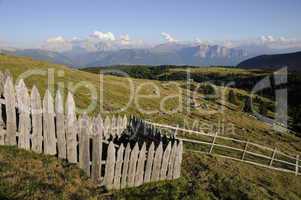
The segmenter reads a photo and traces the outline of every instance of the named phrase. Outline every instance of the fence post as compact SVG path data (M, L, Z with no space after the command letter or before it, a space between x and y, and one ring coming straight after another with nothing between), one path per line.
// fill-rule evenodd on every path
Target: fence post
M75 111L75 105L74 101L73 96L69 91L68 93L66 103L66 134L67 158L68 162L73 163L77 163L77 121Z
M295 175L298 176L299 172L299 155L297 155L296 158L296 164Z
M2 116L2 106L0 103L0 145L4 145L5 144L4 137L5 137L5 133L6 131L4 129L5 124L4 123ZM0 71L0 96L2 96L4 89L5 77L2 71Z
M12 79L9 75L6 79L5 85L4 88L4 94L6 109L7 122L6 123L6 131L5 144L10 145L15 145L17 144L16 137L16 129L17 131L16 124L16 115L15 104L16 106L15 92Z
M113 187L114 176L115 166L115 150L114 143L111 141L109 144L108 150L107 153L106 165L105 169L104 184L108 189L112 189Z
M130 143L128 143L126 147L124 159L123 169L122 172L121 187L121 188L125 188L127 186L128 174L129 163L131 150Z
M138 163L137 165L137 169L135 177L135 186L139 186L143 184L144 172L145 160L146 160L145 156L146 150L146 146L145 141L139 153Z
M110 132L111 129L110 127L111 125L111 121L109 117L107 115L104 122L104 137L105 139L109 139L110 137L111 132L110 134L111 130Z
M184 142L180 141L177 147L176 155L175 160L174 168L173 173L173 178L175 179L180 177L181 173L181 167L182 159L183 147L183 143Z
M137 163L138 156L139 150L138 142L137 141L131 153L130 160L129 170L128 177L128 185L129 187L133 187L135 183L135 178Z
M117 135L117 131L116 118L114 114L113 117L111 119L111 129L110 133L113 138L115 138Z
M250 142L247 141L245 146L241 160L244 160L245 155L248 147L248 143Z
M17 102L19 114L19 129L18 127L19 133L18 147L23 149L30 150L30 131L31 127L30 116L30 98L28 92L28 90L23 80L22 78L16 86L16 92Z
M177 146L177 142L175 141L172 147L172 148L169 160L168 167L167 178L168 180L172 180L173 179L173 175L174 167L176 156Z
M1 97L4 91L5 77L2 71L0 71L0 95ZM2 105L0 104L0 128L3 128L4 126L4 122L2 116ZM4 135L1 135L4 134L5 131L0 131L3 133L0 133L1 134L0 136L0 141L1 145L4 145Z
M161 141L155 153L155 156L153 165L153 169L151 179L151 181L159 181L160 179L161 165L162 161L163 147L162 143Z
M91 174L92 178L95 182L100 181L101 177L101 173L102 151L102 137L103 131L102 120L100 115L99 114L95 120L94 119L93 130L93 134L92 141L93 139L92 160L92 170Z
M273 163L274 157L275 159L276 152L276 148L274 148L273 154L271 158L271 160L269 166L271 167Z
M145 172L144 179L144 183L146 183L150 182L150 181L152 170L154 155L154 143L152 142L149 149L147 153L147 160Z
M168 165L171 149L171 142L169 142L164 152L163 156L161 169L160 176L160 180L165 180L167 175L167 171Z
M56 154L56 142L55 131L54 114L54 110L53 99L51 94L49 90L47 88L43 101L43 118L44 146L44 152L45 154L54 155Z
M120 189L121 183L121 176L123 160L124 148L124 147L122 143L119 147L117 154L117 158L115 170L114 181L114 189Z
M62 96L60 91L58 88L55 99L55 104L56 122L56 127L57 139L58 153L58 157L62 159L66 159L67 158L66 153L66 139L65 128L64 109Z
M218 132L216 132L211 145L209 153L210 155L212 153L216 139L216 138L218 134Z
M42 145L43 141L42 128L42 111L41 98L40 94L38 90L34 85L31 92L31 104L32 124L32 150L37 153L42 153Z
M79 121L80 130L79 133L79 164L80 168L84 170L89 177L90 175L90 153L89 138L90 122L89 118L85 113Z
M118 139L120 137L123 130L122 123L122 119L120 115L118 115L117 122L117 133Z
M127 128L128 120L126 116L127 115L124 115L123 120L123 129L126 129Z

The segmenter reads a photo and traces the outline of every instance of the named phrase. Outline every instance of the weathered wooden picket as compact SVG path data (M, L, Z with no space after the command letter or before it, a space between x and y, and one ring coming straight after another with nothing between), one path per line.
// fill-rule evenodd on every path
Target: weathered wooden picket
M127 130L131 124L127 117L116 116L103 118L99 115L95 117L90 117L85 114L78 116L76 114L74 99L72 93L68 92L65 105L64 107L63 95L59 89L56 93L54 98L49 90L46 90L43 100L38 90L34 85L30 94L23 80L20 80L15 87L11 76L4 77L0 72L0 79L5 81L2 88L0 102L2 105L0 111L0 145L15 145L19 148L49 155L55 155L61 159L65 159L70 163L76 163L82 169L96 182L107 187L109 189L117 189L138 186L144 183L168 179L175 179L180 177L181 164L182 158L183 144L177 140L166 140L146 142L139 140L132 140L135 134L131 129ZM149 136L157 134L157 130L150 130ZM123 138L132 138L130 140Z

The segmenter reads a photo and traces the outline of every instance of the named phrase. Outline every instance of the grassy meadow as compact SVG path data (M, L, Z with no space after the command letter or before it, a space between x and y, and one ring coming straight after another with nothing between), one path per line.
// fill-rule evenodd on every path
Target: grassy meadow
M118 191L108 191L92 183L77 167L58 160L56 158L27 152L10 147L0 147L0 199L154 199L301 199L301 179L291 174L275 171L208 155L203 155L185 151L183 158L182 176L179 180L168 182L151 183L140 187ZM189 104L190 94L197 87L197 83L190 83L189 87L190 91L187 92L188 85L186 81L177 79L160 80L161 75L157 80L140 78L127 78L108 74L103 76L88 71L80 70L23 57L0 55L0 69L3 73L6 69L16 80L24 71L36 69L42 72L53 71L54 84L47 85L47 75L34 75L24 80L29 89L35 84L43 95L48 86L52 92L59 88L66 94L69 89L74 93L76 104L79 108L86 108L90 103L91 99L97 98L95 109L89 115L100 113L104 115L119 114L134 115L149 121L183 127L192 128L194 124L218 124L221 119L225 124L232 123L235 128L235 134L225 132L226 136L262 144L291 154L295 154L301 151L301 139L293 135L273 131L271 126L242 111L243 101L239 97L236 105L217 99L213 100L204 98L202 91L196 89L195 102L198 106ZM205 77L214 74L225 77L246 76L262 77L269 72L226 68L191 68L190 70L199 77ZM186 73L187 68L173 69L165 73L164 77L181 76ZM250 95L247 90L236 88L234 90L237 95L242 97ZM217 86L220 93L229 93L229 87ZM90 84L95 90L95 96L91 95L86 86ZM271 99L260 97L266 103L273 104ZM132 96L140 96L139 100L130 100ZM164 110L159 106L164 99ZM272 116L274 111L269 110L268 114ZM175 110L180 104L183 108ZM120 111L120 108L127 108Z

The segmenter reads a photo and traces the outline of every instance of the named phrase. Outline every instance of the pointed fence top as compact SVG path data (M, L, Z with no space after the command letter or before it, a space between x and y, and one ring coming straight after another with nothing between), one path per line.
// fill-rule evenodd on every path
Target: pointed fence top
M5 81L4 87L4 91L10 90L9 89L9 88L13 88L14 86L13 85L13 81L11 77L9 76L8 76Z
M56 93L55 102L55 108L57 113L64 113L63 102L62 94L61 93L59 89L58 89Z

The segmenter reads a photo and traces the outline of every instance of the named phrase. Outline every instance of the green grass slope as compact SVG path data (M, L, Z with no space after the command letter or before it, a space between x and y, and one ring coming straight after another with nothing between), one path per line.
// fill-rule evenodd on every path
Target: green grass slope
M163 181L155 183L146 184L137 188L126 189L119 191L108 191L104 188L94 183L79 169L75 166L59 160L51 156L40 155L12 147L0 146L0 199L20 199L24 200L39 199L70 199L74 200L114 199L185 199L241 199L245 200L252 199L300 199L301 193L300 189L301 185L300 177L295 177L294 175L268 170L229 160L196 154L184 154L184 160L182 170L182 177L174 181Z
M54 158L42 156L22 151L9 147L0 147L0 197L12 199L50 199L56 198L61 199L95 199L99 198L118 199L220 199L294 199L300 198L300 178L290 174L278 172L246 164L205 155L200 155L186 152L184 156L182 172L183 177L176 181L151 184L136 188L115 192L107 193L93 184L74 166L69 165ZM145 109L157 109L158 112L150 114L140 113L133 101L126 110L122 111L122 114L133 115L155 122L184 126L184 119L192 125L193 121L213 123L217 123L219 118L223 117L226 122L232 122L236 128L236 134L229 136L254 142L277 148L282 151L295 154L301 151L301 140L295 136L272 131L270 126L240 111L241 106L228 104L224 106L226 112L206 115L191 106L191 113L184 110L171 114L163 113L160 109L160 100L169 95L180 95L176 84L183 88L187 86L185 82L177 81L161 82L161 81L131 78L132 84L137 95L137 88L145 83L154 84L160 89L160 98L144 98L138 103ZM130 97L129 81L125 78L107 75L102 80L99 75L68 68L64 66L38 61L23 57L0 55L0 71L9 70L15 79L24 71L35 69L43 70L54 69L55 88L64 83L64 92L66 93L68 84L71 90L75 84L81 81L88 81L97 88L97 95L103 92L104 100L102 101L104 109L111 112L124 106ZM76 104L81 107L88 105L91 97L86 88L82 87L75 91ZM47 86L47 76L33 76L25 80L27 86L37 85L43 94ZM206 104L209 109L215 110L224 102L204 100L199 93L197 100L199 104ZM142 87L138 94L154 95L154 87ZM176 104L175 98L166 102L166 107L172 110ZM249 95L246 91L237 89L237 92L243 95ZM187 98L186 92L180 92L183 99ZM102 112L98 103L95 113ZM220 87L221 91L228 89ZM63 72L65 76L59 76ZM36 198L31 195L37 195Z

